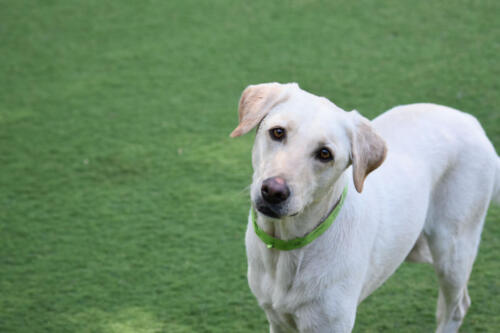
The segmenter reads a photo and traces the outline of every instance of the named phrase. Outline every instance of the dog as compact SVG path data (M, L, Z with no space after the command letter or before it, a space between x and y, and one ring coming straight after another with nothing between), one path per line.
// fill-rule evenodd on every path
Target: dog
M243 92L239 104L239 123L230 136L238 137L257 127L252 154L253 178L250 190L251 206L245 239L248 264L248 284L267 317L271 332L351 332L354 326L357 306L389 278L403 261L425 262L434 265L440 286L437 307L437 332L457 332L470 305L467 284L478 249L483 224L491 200L500 201L500 159L479 123L473 116L448 107L432 104L414 104L395 107L370 122L356 111L346 112L327 99L302 90L296 83L266 83L248 86Z

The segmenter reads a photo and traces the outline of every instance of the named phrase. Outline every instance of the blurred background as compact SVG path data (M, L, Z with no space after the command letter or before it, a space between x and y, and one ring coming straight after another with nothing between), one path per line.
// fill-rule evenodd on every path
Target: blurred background
M249 84L273 81L299 83L303 89L328 98L347 111L355 108L370 119L395 105L417 102L431 102L451 106L477 116L492 141L500 150L499 78L500 28L499 1L430 1L392 0L330 1L298 0L280 1L182 0L107 1L99 0L0 0L0 332L267 332L267 321L247 286L244 236L249 203L248 186L251 181L250 151L254 134L233 140L228 136L237 123L237 103L242 90ZM432 266L404 264L391 279L360 306L354 332L433 332L437 285ZM468 287L473 302L462 328L463 332L500 332L500 268L498 262L500 227L500 208L490 208L480 251Z

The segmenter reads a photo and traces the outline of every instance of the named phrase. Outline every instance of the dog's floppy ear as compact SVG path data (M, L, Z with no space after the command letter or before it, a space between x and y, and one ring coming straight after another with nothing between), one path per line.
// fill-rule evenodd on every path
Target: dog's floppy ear
M282 102L287 99L286 89L292 84L266 83L263 84L253 85L248 86L243 92L239 102L239 107L238 111L239 115L239 124L230 135L232 137L238 137L248 132L260 122L275 105Z
M363 189L364 182L369 173L375 170L382 164L386 157L387 153L387 147L385 142L375 131L368 120L357 113L357 111L352 111L355 118L355 124L353 130L351 141L351 156L353 168L353 177L356 190L361 193Z

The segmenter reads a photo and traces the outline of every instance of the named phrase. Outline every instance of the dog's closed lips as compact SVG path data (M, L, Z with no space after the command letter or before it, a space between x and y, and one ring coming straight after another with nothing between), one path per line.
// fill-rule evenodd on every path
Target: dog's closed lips
M268 205L262 204L257 204L257 210L261 213L269 217L274 218L279 218L280 216L277 212Z

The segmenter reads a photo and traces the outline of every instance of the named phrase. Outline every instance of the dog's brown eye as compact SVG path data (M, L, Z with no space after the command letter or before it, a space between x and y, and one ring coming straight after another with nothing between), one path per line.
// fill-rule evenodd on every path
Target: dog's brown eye
M316 156L322 162L327 162L333 160L333 156L329 149L325 148L320 148L322 149L319 149Z
M272 139L278 141L282 141L285 137L285 129L284 129L280 127L277 127L272 129L269 131Z

